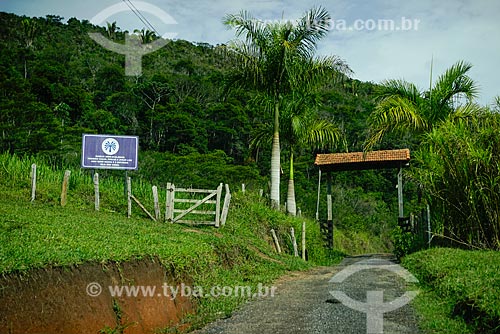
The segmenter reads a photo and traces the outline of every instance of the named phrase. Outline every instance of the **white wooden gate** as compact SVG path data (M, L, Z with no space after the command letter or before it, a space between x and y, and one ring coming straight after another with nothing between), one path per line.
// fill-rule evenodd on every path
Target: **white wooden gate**
M167 183L167 191L166 204L165 221L173 223L200 224L212 225L219 227L225 224L227 217L231 195L227 183L225 186L225 195L223 204L221 205L223 186L222 182L215 190L196 189L188 188L176 188L174 184Z

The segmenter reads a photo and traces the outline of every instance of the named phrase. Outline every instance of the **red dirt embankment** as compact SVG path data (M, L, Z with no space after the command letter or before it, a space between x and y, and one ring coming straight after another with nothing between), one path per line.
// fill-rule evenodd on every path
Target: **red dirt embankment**
M158 260L136 260L123 263L85 264L70 268L49 268L32 270L22 274L11 274L0 277L0 333L24 334L45 333L62 333L66 334L81 333L97 333L101 330L112 329L129 334L153 333L159 329L179 325L183 317L194 310L194 306L189 299L178 295L175 299L165 296L162 288L165 283L171 286L178 285ZM140 294L136 297L112 297L109 286L133 286L156 287L155 293L150 296ZM99 291L95 285L88 287L92 283L98 283L102 288L102 292L96 297L89 295L88 290L91 294Z

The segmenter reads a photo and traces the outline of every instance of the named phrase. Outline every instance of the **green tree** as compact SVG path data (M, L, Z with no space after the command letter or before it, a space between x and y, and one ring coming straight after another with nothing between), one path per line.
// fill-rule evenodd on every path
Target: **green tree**
M283 144L287 147L289 162L289 176L287 192L287 212L295 217L297 209L295 195L294 170L294 155L301 149L308 151L319 149L333 148L341 143L346 144L343 134L337 125L330 121L319 117L315 108L319 106L317 101L311 96L300 98L296 97L287 101L282 107L282 111L280 117L280 132ZM254 131L251 146L256 147L262 147L272 142L273 134L272 123L266 123Z
M106 22L107 24L106 32L109 38L113 40L116 39L117 33L119 30L119 28L117 26L116 21L112 22L114 23Z
M279 127L280 112L287 94L291 93L296 86L302 86L311 78L298 76L296 69L299 64L312 64L317 42L327 34L330 26L330 16L326 10L320 7L308 10L296 23L291 21L274 23L264 22L253 17L247 12L243 11L238 14L227 15L223 20L226 25L236 30L236 36L244 38L233 42L230 47L237 60L237 70L233 79L232 83L245 87L250 87L259 91L268 103L268 107L274 115L272 150L271 159L271 205L275 208L279 208L280 198L280 148Z
M477 84L467 75L473 65L463 61L459 61L448 69L442 74L428 91L421 91L412 83L402 80L388 80L383 82L376 92L379 102L369 117L368 121L370 129L370 134L365 144L365 150L369 150L379 143L388 132L409 132L417 134L427 133L447 119L470 117L468 112L475 108L471 103L478 93ZM457 109L461 102L464 97L469 107Z
M144 28L140 30L139 29L135 29L134 32L135 33L139 35L143 44L146 44L156 39L157 39L156 33L148 29L144 29Z

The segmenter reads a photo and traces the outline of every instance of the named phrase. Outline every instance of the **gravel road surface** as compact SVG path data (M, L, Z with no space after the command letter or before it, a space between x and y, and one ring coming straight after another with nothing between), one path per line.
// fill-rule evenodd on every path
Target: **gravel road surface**
M295 273L280 279L273 285L277 287L275 296L253 299L243 306L229 318L219 320L194 333L201 334L213 334L217 333L234 334L278 334L311 333L367 334L378 333L391 334L402 333L415 334L419 333L416 315L408 304L377 317L371 313L371 323L366 313L354 310L344 304L340 298L335 298L331 291L340 291L353 300L361 302L364 308L368 297L372 304L378 300L381 304L383 298L383 306L391 307L391 302L396 304L399 297L403 296L407 290L412 291L407 282L408 278L402 274L386 269L389 267L403 269L396 265L393 256L385 254L346 257L340 265L332 267L318 267L306 272ZM373 313L383 309L374 304Z

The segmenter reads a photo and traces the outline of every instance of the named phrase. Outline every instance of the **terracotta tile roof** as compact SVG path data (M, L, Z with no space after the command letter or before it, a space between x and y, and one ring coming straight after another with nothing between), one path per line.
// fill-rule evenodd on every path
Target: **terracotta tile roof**
M324 154L319 154L316 156L315 165L332 169L339 170L364 169L389 168L407 164L410 159L410 149L399 149L397 150L389 150L373 151L365 153L361 152Z

